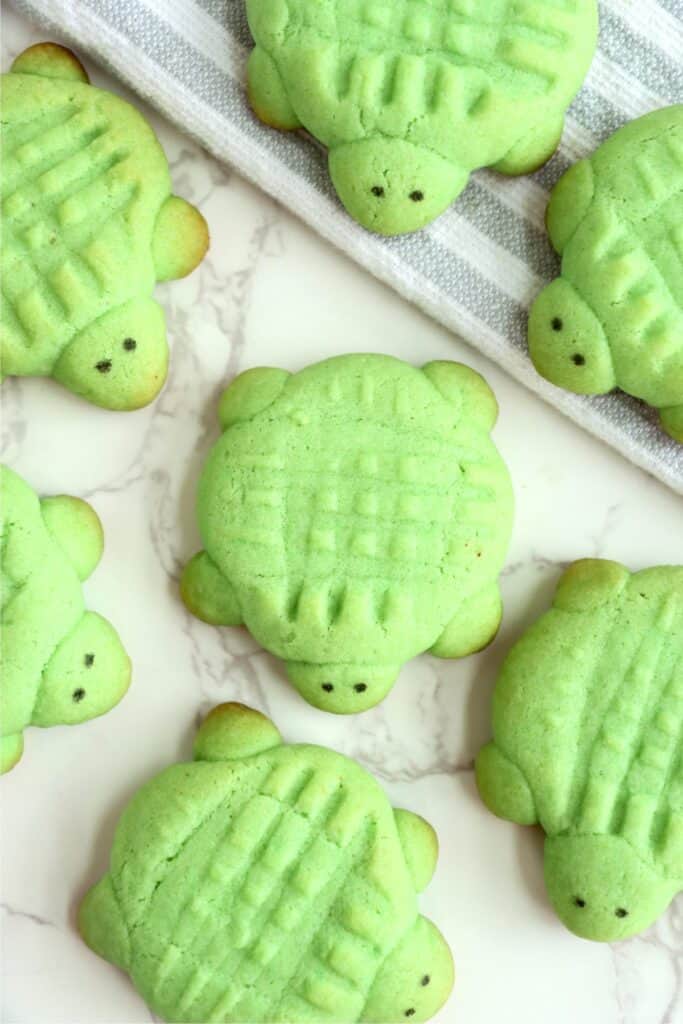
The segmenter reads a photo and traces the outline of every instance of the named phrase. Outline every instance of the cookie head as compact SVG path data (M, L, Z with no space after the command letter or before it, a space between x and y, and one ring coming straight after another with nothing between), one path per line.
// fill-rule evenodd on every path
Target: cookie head
M545 878L548 894L556 912L567 928L581 937L599 941L615 941L629 937L646 929L658 918L675 895L676 887L659 877L622 837L614 835L584 835L547 838L545 846Z
M427 1021L435 1015L448 998L452 989L454 978L454 967L451 953L445 940L434 924L424 917L418 917L414 925L386 960L376 978L360 1019L367 1022Z
M400 139L372 138L342 145L331 150L329 160L330 172L335 189L348 212L365 228L383 235L395 235L414 231L423 227L444 211L463 189L467 180L467 173L434 152Z
M345 714L355 714L373 707L383 699L391 688L400 670L395 666L372 666L351 664L331 665L319 665L301 662L288 662L287 674L303 698L315 707L332 713Z
M160 307L152 300L134 300L110 311L77 334L62 354L53 371L53 376L72 391L98 406L118 410L133 410L148 404L158 393L166 378L168 362L168 352L163 314Z
M107 712L119 702L128 688L131 672L130 662L113 627L102 617L92 612L86 612L77 627L61 643L50 660L43 674L40 690L31 721L33 725L46 726L61 724L74 724L91 719Z
M528 334L530 355L538 372L554 384L580 394L602 394L611 391L617 384L609 344L603 327L593 312L568 281L560 278L550 284L537 298L530 312Z

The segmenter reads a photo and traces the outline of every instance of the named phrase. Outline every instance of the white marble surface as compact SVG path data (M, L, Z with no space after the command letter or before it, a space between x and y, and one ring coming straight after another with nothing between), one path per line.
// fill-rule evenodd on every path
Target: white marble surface
M136 1022L152 1019L126 977L82 946L73 923L81 893L104 871L115 822L123 805L143 781L171 762L188 756L196 721L214 703L237 697L272 714L288 740L321 741L357 758L382 779L394 802L426 814L442 839L439 869L421 904L438 922L454 950L459 977L451 1000L438 1017L440 1024L672 1024L683 1021L683 896L649 934L612 947L588 943L566 933L547 907L542 884L540 835L489 817L478 801L473 782L472 757L488 735L489 700L497 667L513 640L546 604L563 565L577 557L601 554L638 568L661 562L683 562L682 500L569 423L453 337L352 265L286 213L150 113L170 157L176 190L202 207L214 236L208 260L188 280L158 288L167 312L173 353L169 383L156 404L135 414L113 414L87 406L48 381L10 381L3 389L2 458L41 491L78 493L92 502L106 527L106 556L86 587L88 604L114 621L134 662L134 682L122 705L102 719L74 729L29 730L23 762L2 781L2 1020L8 1022ZM487 652L458 663L421 657L408 666L383 706L356 718L338 718L313 711L289 688L280 665L240 630L214 629L190 618L178 599L178 570L199 544L193 512L194 489L203 457L217 435L216 400L237 370L265 363L296 369L308 362L349 350L378 350L420 363L434 358L459 358L483 372L498 395L502 413L494 436L511 469L517 498L516 528L504 576L505 620L498 640ZM2 65L38 36L27 23L4 11ZM97 84L113 84L90 64Z

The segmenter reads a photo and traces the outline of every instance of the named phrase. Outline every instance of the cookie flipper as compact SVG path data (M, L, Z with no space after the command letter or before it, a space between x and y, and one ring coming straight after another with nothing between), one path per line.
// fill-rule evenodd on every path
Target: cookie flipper
M82 581L86 580L95 569L101 558L104 546L104 537L101 523L93 508L87 502L75 497L63 495L44 499L40 502L42 516L48 531L64 553Z
M423 892L433 877L438 857L438 838L432 826L422 817L405 809L396 809L394 813L397 828L408 867L417 893Z
M546 212L546 226L552 245L558 253L562 253L571 238L583 220L591 205L594 193L594 181L593 170L589 160L583 159L571 167L554 186Z
M429 652L434 656L451 659L463 657L483 649L492 641L498 631L502 616L502 602L499 587L493 583L474 596L468 597L467 601L460 607Z
M231 383L222 396L219 405L219 420L223 431L236 422L248 420L269 406L280 394L290 376L289 372L277 368L265 367L256 367L240 373Z
M571 612L583 612L594 611L611 601L622 591L630 577L629 571L621 564L610 560L585 558L574 562L564 573L559 581L553 602L554 607Z
M533 794L521 770L509 760L493 741L481 749L476 759L475 766L477 786L482 799L491 812L497 816L524 825L532 825L538 821Z
M491 430L497 421L499 409L494 393L482 376L474 370L464 364L448 361L434 361L423 365L422 371L432 384L447 401L458 409L468 418L486 430Z
M545 164L551 157L559 145L564 126L564 116L549 123L545 122L538 125L511 148L502 160L495 164L493 169L502 174L510 176L517 176L531 173Z
M180 587L182 599L189 611L197 617L210 624L216 625L233 626L241 625L243 620L233 587L220 571L206 552L202 551L195 555L186 566L181 577Z
M14 768L19 761L23 753L24 744L23 733L16 733L0 737L0 774L4 774Z
M205 219L196 207L180 197L171 194L164 202L157 217L152 242L154 263L157 281L166 281L185 277L197 267L204 257L209 247L209 230Z
M248 758L282 745L282 738L280 732L270 719L258 711L235 702L218 705L207 715L196 736L194 747L194 759L201 761L227 761Z
M90 80L85 69L74 53L65 47L52 42L43 42L32 45L17 56L11 67L11 73L27 74L69 81L76 81L88 84Z
M660 415L661 425L664 431L676 441L683 444L683 404L678 406L673 406L660 410Z
M110 874L105 874L101 880L87 893L79 908L78 917L78 929L85 942L95 953L124 970L129 970L130 950L130 941L126 926L117 901Z
M302 126L289 100L279 72L273 60L262 47L256 46L249 58L247 67L248 77L248 95L250 104L257 117L267 125L282 130L293 130Z

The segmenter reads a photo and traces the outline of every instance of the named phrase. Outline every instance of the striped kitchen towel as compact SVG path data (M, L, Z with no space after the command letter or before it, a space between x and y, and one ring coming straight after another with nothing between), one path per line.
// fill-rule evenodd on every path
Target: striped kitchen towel
M622 124L656 107L683 101L683 0L605 0L600 4L601 24L599 48L585 84L569 112L561 148L546 167L528 178L506 179L488 171L478 171L457 203L430 228L411 236L386 240L366 233L345 214L331 190L324 153L304 137L267 130L252 116L244 96L245 65L251 44L243 0L14 0L15 6L47 30L89 52L190 135L287 206L351 257L505 368L521 382L675 490L683 494L683 449L659 431L653 411L621 394L589 399L560 391L537 376L525 350L528 305L543 285L557 274L558 262L548 243L542 222L549 189L569 164L588 153Z

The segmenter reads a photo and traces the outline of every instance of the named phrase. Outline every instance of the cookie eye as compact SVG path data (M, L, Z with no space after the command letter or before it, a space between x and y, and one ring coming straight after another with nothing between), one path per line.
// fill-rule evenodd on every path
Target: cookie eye
M94 653L87 653L84 657L84 665L89 668L93 665L95 658Z
M95 364L95 369L99 372L105 374L111 371L112 366L112 362L109 358L105 360L102 360Z
M128 337L123 342L123 346L124 350L129 352L135 350L137 346L137 342L135 339Z
M551 326L553 331L558 332L563 329L563 323L562 318L556 317L551 320Z
M323 683L321 688L326 692L331 692L335 689L334 688L333 684L329 683Z
M575 897L574 901L573 901L575 906L579 908L584 908L586 905L586 901L580 897Z
M363 683L358 683L353 686L355 687L354 688L355 692L360 693L365 692L367 689L367 684Z
M376 185L372 187L371 192L374 196L379 198L384 196L385 192L384 187Z
M82 701L86 694L86 690L80 687L73 691L72 697L73 703L78 703Z
M624 918L628 916L628 910L624 908L616 908L615 915L619 918Z
M579 353L575 353L572 357L572 362L577 366L584 366L586 361L584 356Z
M407 1018L412 1017L415 1013L416 1012L414 1008L410 1008L405 1011L405 1017Z
M429 984L431 979L429 975L424 975L421 980L421 987L425 987Z
M424 198L424 193L420 190L415 190L410 193L409 198L414 202L421 202Z

